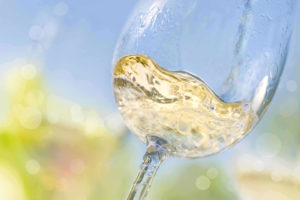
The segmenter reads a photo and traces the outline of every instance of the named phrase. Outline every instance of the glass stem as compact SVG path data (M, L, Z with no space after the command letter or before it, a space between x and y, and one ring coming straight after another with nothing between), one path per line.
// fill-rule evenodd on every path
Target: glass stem
M127 198L127 200L142 200L146 199L148 193L151 186L151 184L156 173L161 163L170 155L170 151L169 150L166 146L167 143L163 140L155 136L148 137L147 150L144 156L143 162L141 165L140 170Z

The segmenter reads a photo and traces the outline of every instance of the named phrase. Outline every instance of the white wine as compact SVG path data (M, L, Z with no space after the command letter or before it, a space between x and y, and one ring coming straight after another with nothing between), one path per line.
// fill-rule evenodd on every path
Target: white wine
M150 58L142 55L129 55L122 58L117 62L113 72L114 78L114 92L117 105L120 112L130 130L140 138L145 143L148 136L157 136L167 141L173 150L171 155L186 158L202 157L216 153L233 144L243 137L252 129L256 122L257 118L248 102L240 102L226 103L219 97L199 78L186 72L180 71L172 72L162 68Z

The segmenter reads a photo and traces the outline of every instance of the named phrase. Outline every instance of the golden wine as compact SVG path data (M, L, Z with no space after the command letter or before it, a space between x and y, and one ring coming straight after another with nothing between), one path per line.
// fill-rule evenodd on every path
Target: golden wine
M252 110L250 102L240 102L226 103L219 97L199 78L189 73L181 71L172 72L162 68L150 58L142 55L129 55L122 58L117 62L113 72L114 78L114 92L117 106L129 129L135 134L145 143L148 136L157 136L167 141L173 150L173 156L189 158L207 156L218 152L235 143L251 130L257 121L257 117Z

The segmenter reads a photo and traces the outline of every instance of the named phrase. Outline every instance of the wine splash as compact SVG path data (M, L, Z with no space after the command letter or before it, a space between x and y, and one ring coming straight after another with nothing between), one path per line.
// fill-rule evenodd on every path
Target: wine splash
M233 102L229 103L225 102L210 89L207 84L197 77L189 73L181 71L172 72L162 68L150 58L142 55L129 55L120 59L117 63L114 69L114 92L118 108L126 123L130 130L146 143L147 136L156 136L167 141L171 147L173 156L188 158L202 157L216 153L235 143L251 130L256 123L257 118L253 111L249 102Z

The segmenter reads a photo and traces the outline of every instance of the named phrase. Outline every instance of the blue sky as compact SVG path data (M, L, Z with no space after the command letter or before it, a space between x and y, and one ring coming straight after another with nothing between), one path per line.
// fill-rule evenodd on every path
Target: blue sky
M28 1L16 0L0 0L0 25L1 29L0 46L0 64L5 68L5 63L9 63L17 59L37 60L43 68L43 72L46 79L48 88L59 95L67 97L84 104L101 108L113 107L112 101L111 80L111 63L113 51L120 32L135 2L134 0L118 1L120 0L104 1L86 1L82 0L70 1L50 1L32 0ZM42 49L38 47L35 34L39 34L39 30L49 26L54 33L46 38L46 43ZM2 69L0 73L5 73Z

